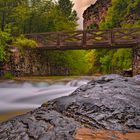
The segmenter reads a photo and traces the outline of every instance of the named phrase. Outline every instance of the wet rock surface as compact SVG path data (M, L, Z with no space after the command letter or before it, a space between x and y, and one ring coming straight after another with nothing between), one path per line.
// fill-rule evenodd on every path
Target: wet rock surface
M35 111L27 113L26 115L23 115L15 118L11 120L0 124L0 140L56 140L74 140L74 138L73 136L76 129L79 128L80 124L72 119L73 118L68 118L55 111L50 111L45 108L41 107L43 108L36 109Z
M124 131L139 130L140 128L140 77L128 78L124 78L120 76L116 75L107 75L109 76L104 76L97 78L86 85L84 85L79 88L73 93L70 96L57 99L49 103L49 108L54 110L54 109L59 112L66 116L74 118L77 121L89 127L103 128L106 129Z
M56 99L51 101L46 104L44 104L39 108L34 111L30 112L25 115L20 116L0 124L0 139L5 140L26 140L30 139L49 140L70 140L77 139L74 137L77 129L81 127L87 127L93 129L97 128L100 129L104 129L120 131L124 133L129 132L135 132L140 130L140 75L132 78L126 78L116 75L107 75L109 76L104 76L97 78L93 80L87 84L82 86L79 88L69 96Z

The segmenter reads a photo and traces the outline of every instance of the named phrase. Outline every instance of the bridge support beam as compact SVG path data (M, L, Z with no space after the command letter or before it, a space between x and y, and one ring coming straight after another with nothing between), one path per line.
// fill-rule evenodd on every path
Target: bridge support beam
M132 66L133 72L133 76L138 75L140 74L140 44L138 45L137 46L133 48L133 51L132 54L133 52L132 57Z

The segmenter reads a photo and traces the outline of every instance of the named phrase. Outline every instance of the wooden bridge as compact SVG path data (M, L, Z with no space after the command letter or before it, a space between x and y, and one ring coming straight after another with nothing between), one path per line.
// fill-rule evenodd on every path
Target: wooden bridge
M110 49L121 48L131 48L135 46L140 43L140 28L133 28L125 29L119 28L121 29L102 30L89 30L81 31L61 32L54 32L38 33L26 34L26 37L31 38L37 41L39 45L40 48L45 48L49 50L69 50L88 49L101 49L106 48Z

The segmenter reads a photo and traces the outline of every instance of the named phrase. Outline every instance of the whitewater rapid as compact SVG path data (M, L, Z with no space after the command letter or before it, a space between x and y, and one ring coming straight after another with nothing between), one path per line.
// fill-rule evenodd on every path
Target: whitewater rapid
M17 110L33 109L38 107L45 102L59 97L66 96L70 94L80 86L87 83L89 81L87 80L72 80L68 82L58 82L51 84L50 84L47 82L19 82L12 80L10 81L4 81L0 82L0 112L14 111Z

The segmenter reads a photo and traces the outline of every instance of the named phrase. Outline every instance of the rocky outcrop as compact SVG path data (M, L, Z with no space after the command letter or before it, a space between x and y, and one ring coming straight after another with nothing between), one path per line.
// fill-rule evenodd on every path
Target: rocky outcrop
M15 76L43 76L58 75L67 75L68 73L65 68L59 65L59 66L54 63L56 62L50 62L49 58L48 57L49 51L48 51L44 49L34 49L28 48L21 50L18 49L18 48L14 48L12 49L8 49L8 58L5 62L1 63L0 64L0 76L2 76L6 74L6 73L10 73Z
M79 88L69 96L63 97L50 101L34 111L30 112L25 115L17 117L6 122L0 123L0 139L5 140L9 139L23 140L33 139L40 140L71 140L75 139L75 134L76 130L80 128L85 127L92 129L102 129L115 130L120 131L124 133L129 132L140 131L140 86L140 76L136 76L132 78L124 78L120 76L116 75L111 75L107 76L103 76L93 80L87 84L82 86ZM111 140L116 138L117 140L117 136L111 139Z
M97 28L99 27L100 22L104 20L106 15L107 15L108 8L111 4L111 0L97 0L95 4L92 5L85 10L83 14L84 21L83 23L83 27L84 29Z
M1 124L0 127L0 139L3 140L9 139L10 140L53 140L57 139L58 140L74 140L73 135L75 131L79 126L78 122L74 121L75 120L67 117L66 117L59 113L55 111L51 111L49 110L45 107L41 107L41 108L22 116L16 118L7 122Z

